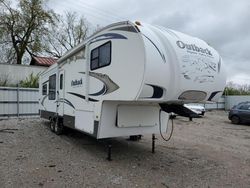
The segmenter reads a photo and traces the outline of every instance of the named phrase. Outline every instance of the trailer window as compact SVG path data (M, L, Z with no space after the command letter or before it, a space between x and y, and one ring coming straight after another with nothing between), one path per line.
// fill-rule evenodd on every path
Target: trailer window
M55 74L49 77L49 98L48 96L49 100L55 100L56 96L56 74Z
M63 88L63 74L61 74L60 77L60 90L64 89Z
M47 83L45 83L44 85L43 83L42 90L42 95L47 95Z
M111 62L111 41L108 42L96 48L91 51L91 70L94 70L103 67L108 66Z

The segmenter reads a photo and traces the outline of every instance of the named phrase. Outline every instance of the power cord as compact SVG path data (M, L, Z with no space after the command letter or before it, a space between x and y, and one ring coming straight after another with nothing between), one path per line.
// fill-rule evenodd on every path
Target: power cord
M163 140L168 141L171 139L173 133L174 127L173 122L173 118L171 118L172 124L172 128L170 134L168 138L165 138L162 133L161 126L161 114L162 110L160 110L159 115L159 124L160 134ZM169 126L167 126L166 134L168 132Z

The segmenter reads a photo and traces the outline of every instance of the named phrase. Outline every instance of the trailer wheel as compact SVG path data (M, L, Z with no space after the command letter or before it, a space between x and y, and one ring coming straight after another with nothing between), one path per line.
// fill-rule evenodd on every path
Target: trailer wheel
M50 118L49 126L51 131L54 132L55 132L55 121L52 119L54 118Z
M239 124L240 122L240 118L237 116L235 115L231 117L231 122L234 124Z
M54 130L56 131L54 131L57 135L61 135L63 132L63 120L61 119L56 119L55 125L55 129Z

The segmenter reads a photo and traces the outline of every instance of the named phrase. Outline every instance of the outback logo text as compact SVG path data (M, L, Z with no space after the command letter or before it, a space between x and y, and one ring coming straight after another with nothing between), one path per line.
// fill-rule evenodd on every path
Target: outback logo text
M211 51L207 48L206 49L199 47L194 44L188 44L181 41L177 41L176 43L179 48L183 49L187 48L185 49L201 53L206 54L210 56L212 56L212 55Z
M82 78L78 80L76 79L71 81L71 86L78 86L83 84L82 79Z

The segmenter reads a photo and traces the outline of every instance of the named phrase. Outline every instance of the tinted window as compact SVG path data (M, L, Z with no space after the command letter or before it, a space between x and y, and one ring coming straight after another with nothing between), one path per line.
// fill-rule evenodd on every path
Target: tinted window
M42 95L47 95L47 84L43 84L42 89Z
M56 74L55 74L49 77L49 100L55 100L56 96Z
M95 59L91 61L91 70L97 69L99 65L98 64L98 59Z
M60 77L60 90L63 89L63 74L61 74Z
M243 105L239 107L239 109L244 110L249 110L250 109L250 105Z
M93 50L92 53L92 57L93 59L98 57L98 48L97 48Z
M110 54L111 50L111 46L110 42L108 43L107 44L100 47L99 52L99 66L101 67L109 64L111 59L110 55L111 53Z
M91 70L97 69L108 65L111 63L111 43L110 41L96 48L91 51Z

